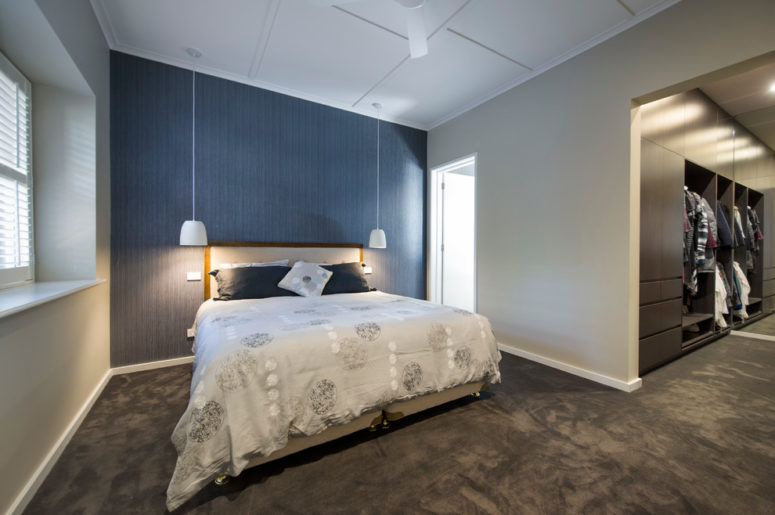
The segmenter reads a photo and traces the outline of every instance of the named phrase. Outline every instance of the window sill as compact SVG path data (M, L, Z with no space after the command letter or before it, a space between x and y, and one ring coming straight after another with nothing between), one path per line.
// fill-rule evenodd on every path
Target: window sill
M66 296L105 282L104 278L85 280L39 282L0 291L0 318L5 317Z

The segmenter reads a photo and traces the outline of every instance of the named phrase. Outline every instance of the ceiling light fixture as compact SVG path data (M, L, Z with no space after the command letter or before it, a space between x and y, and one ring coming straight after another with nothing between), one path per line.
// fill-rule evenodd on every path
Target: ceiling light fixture
M769 92L774 93L775 93L775 82L774 82L770 85L769 90Z
M379 201L380 155L379 151L380 147L380 116L379 116L382 105L378 103L373 103L372 105L377 111L377 187L377 202L376 206L377 216L377 223L376 228L371 231L369 239L369 248L386 248L386 236L384 230L379 228Z
M181 228L179 243L182 246L206 246L208 243L206 229L202 221L197 221L195 217L195 162L196 158L195 149L195 121L196 89L195 83L196 75L194 64L192 60L192 219L184 222ZM187 48L186 52L194 59L201 57L202 53L198 50L193 48Z

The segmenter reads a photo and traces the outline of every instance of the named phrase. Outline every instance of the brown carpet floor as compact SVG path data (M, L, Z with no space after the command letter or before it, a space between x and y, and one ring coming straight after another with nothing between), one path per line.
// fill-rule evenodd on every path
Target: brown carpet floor
M503 382L477 401L468 398L395 423L392 429L375 434L362 432L248 471L224 487L209 486L180 509L180 513L550 513L682 513L775 514L775 345L770 342L728 336L645 376L643 389L629 395L504 353L502 362ZM174 467L175 452L168 438L188 399L189 365L113 377L25 513L163 513L166 486Z

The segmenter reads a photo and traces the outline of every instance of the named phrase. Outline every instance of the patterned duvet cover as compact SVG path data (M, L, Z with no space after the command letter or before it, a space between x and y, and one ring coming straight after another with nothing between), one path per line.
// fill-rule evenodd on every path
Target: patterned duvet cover
M172 511L220 474L238 475L253 457L264 456L284 447L290 437L316 434L331 426L343 424L397 400L403 400L480 380L500 382L499 366L500 356L488 319L470 312L414 299L376 292L306 297L296 297L227 301L205 301L197 312L194 367L189 404L171 436L179 457L167 493L167 506Z

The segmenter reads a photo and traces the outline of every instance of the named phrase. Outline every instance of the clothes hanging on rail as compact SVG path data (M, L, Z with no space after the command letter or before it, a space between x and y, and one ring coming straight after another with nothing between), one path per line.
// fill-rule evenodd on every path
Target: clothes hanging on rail
M741 246L745 246L745 238L743 226L741 216L739 212L739 209L736 205L734 208L734 241L735 247Z
M718 246L718 229L716 217L708 202L705 198L700 198L700 207L702 214L707 220L708 231L707 232L707 241L705 249L704 258L704 262L698 262L698 273L714 273L716 263L715 254L715 250Z
M683 243L684 261L683 277L685 286L690 296L695 296L698 291L698 273L713 273L715 265L715 249L717 245L718 235L716 220L709 203L696 192L690 191L684 186L684 239Z
M734 242L732 234L728 220L730 219L725 207L720 201L717 205L717 209L716 214L718 234L719 244L720 247L731 247Z
M749 206L747 207L748 215L753 227L754 238L756 242L763 240L764 238L763 234L760 227L761 226L759 218L756 210ZM758 242L756 248L757 252L759 249Z
M744 272L741 266L737 261L733 261L733 281L739 295L739 303L733 306L733 312L736 317L743 319L749 318L746 309L749 302L749 294L751 290L750 285Z
M758 215L754 209L747 205L747 211L745 219L746 233L746 269L751 270L755 269L755 264L760 248L759 241L763 239L763 234L761 233Z
M722 329L729 327L724 316L729 313L729 295L725 284L726 280L722 272L717 265L715 268L715 294L714 317L716 326Z

